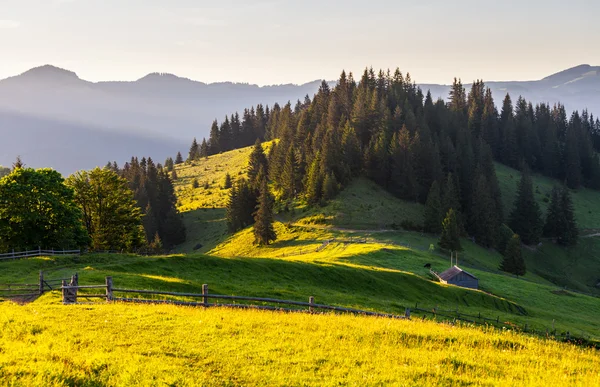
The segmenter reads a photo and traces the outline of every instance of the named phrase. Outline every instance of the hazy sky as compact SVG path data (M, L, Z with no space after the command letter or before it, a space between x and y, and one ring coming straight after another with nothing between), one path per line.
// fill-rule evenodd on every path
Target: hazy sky
M486 80L517 80L538 79L562 69L584 63L600 66L600 52L597 48L600 35L600 0L501 0L347 0L343 1L309 0L40 0L0 0L0 79L43 64L50 64L76 71L81 78L89 80L135 80L150 72L167 72L207 82L228 80L262 84L299 83L321 78L335 79L343 69L360 73L366 65L376 68L400 68L420 83L449 83L455 75L469 81L479 78Z

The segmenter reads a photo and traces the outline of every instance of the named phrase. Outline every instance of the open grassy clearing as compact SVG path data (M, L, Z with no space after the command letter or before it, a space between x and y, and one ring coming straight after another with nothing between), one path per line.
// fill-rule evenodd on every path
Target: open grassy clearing
M490 331L418 321L406 321L348 316L294 314L220 309L205 310L170 306L151 306L113 305L68 307L32 304L24 307L3 303L0 309L0 385L14 386L121 385L153 386L240 385L423 385L517 385L592 386L600 383L597 366L600 361L599 352L506 332Z
M600 192L589 189L582 188L576 191L571 191L576 218L580 229L600 229ZM500 185L505 209L506 217L510 214L517 192L517 185L521 177L521 172L496 162L496 172ZM545 216L549 201L551 192L553 187L560 184L560 182L540 175L533 175L533 185L536 198Z

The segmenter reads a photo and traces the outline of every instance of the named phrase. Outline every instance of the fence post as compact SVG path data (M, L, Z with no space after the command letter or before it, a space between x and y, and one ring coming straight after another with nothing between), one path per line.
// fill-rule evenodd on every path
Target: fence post
M309 299L309 312L312 313L314 312L314 309L312 305L314 305L315 301L314 296L310 296Z
M43 272L41 269L39 272L39 294L40 296L43 295L44 291L44 281Z
M62 280L62 284L61 288L62 292L62 298L63 304L67 304L67 293L68 289L64 288L68 285L67 284L66 280Z
M410 319L410 312L411 314L410 308L406 308L405 311L405 318Z
M206 307L208 306L208 296L207 298L208 292L208 284L203 284L202 286L203 302L203 306Z
M112 301L113 297L113 283L112 278L113 277L109 276L105 278L106 282L106 294L107 302L108 302Z

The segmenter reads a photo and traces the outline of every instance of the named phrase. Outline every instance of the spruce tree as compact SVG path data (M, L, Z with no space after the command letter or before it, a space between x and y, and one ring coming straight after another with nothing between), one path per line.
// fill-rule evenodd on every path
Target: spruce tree
M190 162L198 159L199 157L199 147L196 138L194 138L192 144L190 148L188 157L187 161Z
M471 211L471 219L469 223L471 226L470 233L475 239L477 243L485 247L491 247L494 245L497 232L497 222L495 218L495 212L494 203L491 197L487 180L483 174L479 174L478 178L476 179L473 194L473 203Z
M290 146L287 153L281 175L279 178L281 187L283 191L283 199L292 199L296 196L297 190L297 171L295 155L293 146Z
M541 212L538 204L534 196L532 180L526 167L518 185L517 197L515 201L513 209L511 213L509 225L514 232L520 236L523 243L530 245L539 243L542 232L543 224L541 218Z
M192 188L195 189L199 188L199 182L197 178L194 178L192 182Z
M550 203L548 207L545 225L544 226L544 236L554 239L558 244L565 246L571 246L576 245L579 233L577 225L575 220L572 202L568 188L559 188L555 187L552 192Z
M223 182L223 189L228 189L232 188L232 178L230 174L228 173L227 172Z
M181 152L178 152L175 160L175 164L177 164L178 165L183 163L184 162L183 158L181 154Z
M307 174L305 188L306 186L306 199L309 204L314 204L319 203L322 197L323 177L320 172L320 155L318 152L310 166Z
M199 157L203 158L207 158L209 155L209 147L205 138L204 137L200 146L199 155Z
M569 246L573 246L577 244L579 233L578 227L575 219L574 210L571 197L568 189L563 188L561 195L561 203L562 209L565 225L565 231L560 241L559 241L562 245Z
M255 243L261 246L267 245L276 240L277 236L273 226L273 200L269 191L266 178L262 182L260 192L259 203L254 218L255 221L254 228Z
M215 120L212 125L211 127L209 140L208 145L209 151L209 155L212 155L220 153L221 149L220 150L219 128L219 126L217 120Z
M521 242L520 237L516 234L514 234L509 241L506 248L505 252L504 257L500 265L500 270L519 276L523 276L526 272L526 266L522 254Z
M512 229L505 224L502 224L499 230L497 241L496 240L497 246L497 250L503 255L505 254L506 248L513 235L515 235Z
M427 196L426 206L424 214L424 231L430 233L435 234L439 234L442 230L442 225L443 217L441 199L439 183L436 181L434 181L429 191L428 198Z
M226 208L226 216L227 226L230 233L233 233L241 229L241 223L239 209L239 201L240 199L238 194L237 185L234 185L230 191L228 200Z
M248 171L248 177L250 185L254 187L258 190L260 189L260 180L258 180L259 171L262 169L265 174L268 174L268 165L267 158L264 152L263 148L259 139L257 139L255 143L252 151L249 158Z
M334 174L331 172L325 176L323 183L323 200L327 201L333 199L337 195L338 189L338 184Z
M442 233L440 239L438 243L441 248L450 251L462 251L462 247L460 241L460 232L455 211L452 209L450 209L447 214L442 224Z
M174 181L178 179L178 176L175 169L173 169L171 173L171 180Z

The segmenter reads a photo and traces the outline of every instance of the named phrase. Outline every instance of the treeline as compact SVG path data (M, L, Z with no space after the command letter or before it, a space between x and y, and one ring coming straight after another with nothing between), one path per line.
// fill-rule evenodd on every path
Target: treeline
M123 168L119 168L116 162L108 163L105 168L113 171L126 180L138 207L143 215L142 222L146 241L167 249L182 243L186 240L186 231L182 218L177 209L177 199L172 180L174 169L172 160L168 158L164 168L160 163L155 164L151 157L139 159L133 156L130 161L125 163Z
M474 82L468 94L459 80L454 81L448 102L441 99L434 101L428 92L425 96L408 75L404 76L398 69L393 73L381 71L376 75L372 69L364 72L358 83L344 71L333 90L324 81L314 98L267 109L254 135L260 139L279 139L269 154L269 177L279 197L285 200L301 197L310 203L318 203L331 198L355 177L364 174L400 198L429 204L425 226L426 231L436 233L442 232L442 221L451 208L455 211L459 231L463 235L470 235L480 244L489 247L497 245L499 229L505 221L498 180L495 173L494 160L523 170L527 169L561 179L571 188L583 186L600 188L600 166L596 152L600 147L600 122L585 111L581 114L574 112L569 119L563 106L533 105L522 98L513 106L510 96L506 95L501 112L497 109L490 89L481 81ZM233 120L227 119L223 124L213 123L210 140L198 146L202 155L202 149L209 149L209 154L222 148L211 148L212 143L228 144L220 142L221 128L228 132ZM534 243L536 238L524 237L525 243ZM423 226L405 224L409 229ZM195 143L190 153L195 159ZM252 114L247 114L248 119L253 122Z
M168 173L161 165L155 165L151 159L142 159L141 163L134 158L121 169L114 163L110 163L104 168L77 172L65 179L58 172L48 169L28 169L18 157L12 170L0 180L0 250L42 248L79 248L99 251L110 250L137 252L160 252L185 241L185 228L176 208L176 199L173 186Z
M256 108L245 109L241 119L237 112L229 117L226 116L220 126L216 119L212 124L208 141L204 138L199 145L195 138L189 150L187 161L194 160L227 151L252 145L258 139L263 140L270 137L270 129L267 125L271 114L268 106L265 107L259 103ZM178 160L182 161L179 154Z

